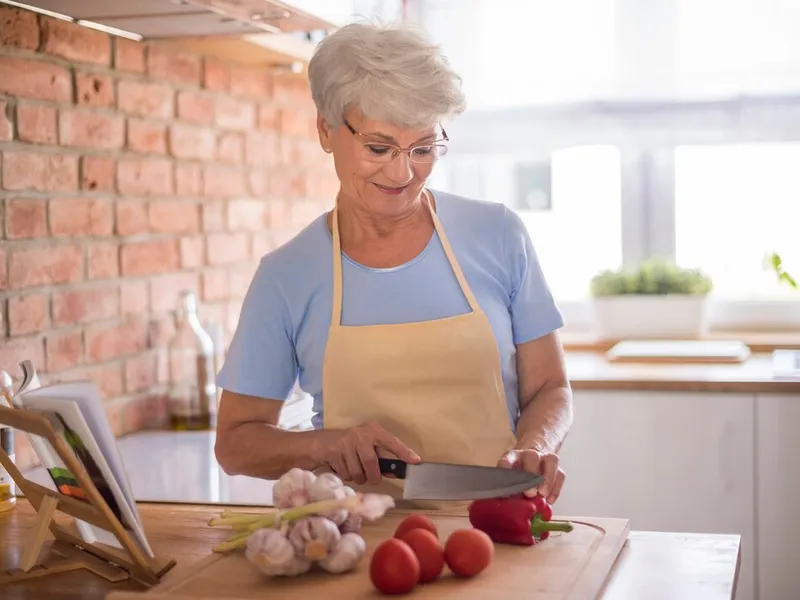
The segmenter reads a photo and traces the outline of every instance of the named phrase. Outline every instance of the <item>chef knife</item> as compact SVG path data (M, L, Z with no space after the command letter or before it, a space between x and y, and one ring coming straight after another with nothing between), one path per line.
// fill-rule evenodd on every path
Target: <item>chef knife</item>
M543 477L539 474L508 468L452 464L448 463L424 462L417 464L410 464L398 459L379 458L379 467L382 474L391 475L404 480L403 498L413 500L469 500L510 496L538 486L542 483Z

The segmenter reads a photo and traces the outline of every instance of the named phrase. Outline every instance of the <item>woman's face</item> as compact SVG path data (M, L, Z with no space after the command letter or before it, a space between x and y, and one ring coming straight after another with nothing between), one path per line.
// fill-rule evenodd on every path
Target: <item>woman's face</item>
M369 119L357 110L350 110L345 116L345 123L332 130L320 116L318 123L321 144L326 151L332 152L336 171L342 186L340 200L357 204L361 209L376 215L389 217L403 214L418 198L434 166L434 162L413 162L408 152L399 152L386 146L391 145L407 150L435 142L439 137L439 129L435 126L420 130L403 129L389 123Z

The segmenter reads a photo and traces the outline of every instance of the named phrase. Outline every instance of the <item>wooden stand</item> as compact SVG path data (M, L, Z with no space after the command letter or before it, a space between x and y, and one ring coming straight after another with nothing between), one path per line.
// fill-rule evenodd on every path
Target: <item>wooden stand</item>
M49 489L25 478L11 460L8 454L0 447L0 461L38 515L37 519L17 568L0 572L0 586L28 579L79 569L86 569L112 582L118 582L132 577L149 587L158 583L163 575L177 563L173 559L149 558L115 516L91 480L86 470L72 450L44 416L22 409L11 409L0 405L0 422L17 430L46 439L76 480L88 499L87 503ZM122 550L103 544L86 542L54 521L53 517L57 511L93 525L113 534L121 544ZM44 552L48 529L55 539L48 544L48 552Z

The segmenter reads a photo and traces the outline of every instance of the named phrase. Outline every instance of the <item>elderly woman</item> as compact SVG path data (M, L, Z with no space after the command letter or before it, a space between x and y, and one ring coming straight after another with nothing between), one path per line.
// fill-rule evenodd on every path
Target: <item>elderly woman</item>
M556 455L572 422L571 395L558 333L563 321L547 286L529 236L521 220L501 203L467 199L425 187L435 163L446 153L448 137L441 122L464 111L460 80L436 46L410 28L351 24L336 31L319 44L309 66L310 88L317 111L320 147L332 156L340 184L333 211L321 215L288 243L264 256L244 301L240 322L217 382L224 391L218 416L216 458L227 473L275 479L294 466L309 470L331 470L357 487L378 486L394 491L400 484L380 475L377 456L394 456L409 462L429 461L522 468L545 476L537 492L555 502L565 480ZM293 432L278 428L281 407L297 382L314 399L314 431Z

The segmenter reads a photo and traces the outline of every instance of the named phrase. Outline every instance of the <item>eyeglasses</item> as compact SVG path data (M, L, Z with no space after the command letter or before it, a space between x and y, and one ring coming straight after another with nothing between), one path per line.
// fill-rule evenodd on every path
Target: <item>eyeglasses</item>
M383 142L377 142L370 136L357 132L345 118L343 122L353 135L359 137L368 139L362 145L364 159L371 162L380 163L389 163L400 153L408 153L412 162L426 164L434 163L439 157L446 155L449 146L439 143L424 144L405 149L401 148L396 145ZM443 139L435 142L449 141L446 131L442 128Z

